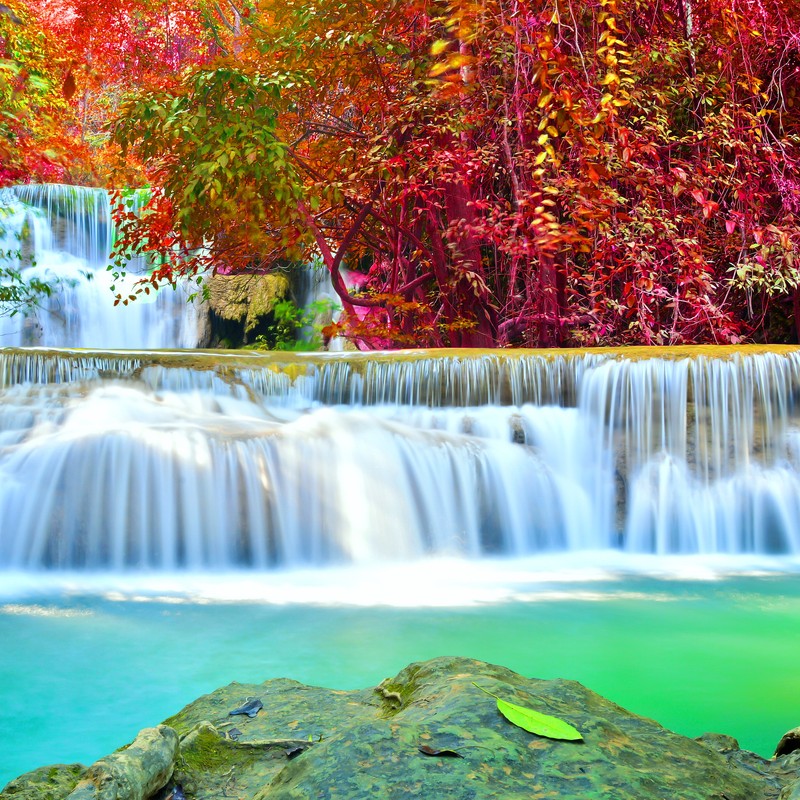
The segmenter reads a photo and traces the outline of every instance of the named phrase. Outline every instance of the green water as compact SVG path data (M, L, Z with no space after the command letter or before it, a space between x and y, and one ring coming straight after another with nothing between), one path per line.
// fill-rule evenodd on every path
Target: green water
M258 682L280 675L341 689L373 685L411 661L454 653L502 664L529 676L574 678L629 709L692 737L711 730L737 736L742 746L768 756L783 732L800 724L800 575L695 582L631 579L590 586L576 584L520 601L456 608L335 607L264 604L117 600L80 596L1 601L0 616L0 786L19 773L46 763L80 761L88 763L130 740L139 729L156 723L199 695L231 681Z

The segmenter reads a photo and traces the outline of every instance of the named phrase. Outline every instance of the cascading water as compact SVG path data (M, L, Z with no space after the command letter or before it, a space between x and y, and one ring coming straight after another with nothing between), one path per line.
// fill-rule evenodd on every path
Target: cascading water
M124 307L113 307L108 257L113 241L108 195L101 190L64 186L29 186L3 190L0 253L11 268L49 283L54 290L30 316L0 317L0 417L0 569L229 569L403 560L434 553L474 557L607 550L660 554L800 554L800 422L794 401L800 387L800 350L790 348L700 349L555 352L324 354L310 355L182 352L148 353L159 348L192 348L198 341L198 311L182 291L168 289ZM309 270L307 285L295 287L301 306L326 294L326 282ZM104 348L91 353L28 346ZM144 271L144 265L130 264L130 282Z
M127 276L115 280L107 268L114 235L108 194L104 190L62 185L28 185L0 191L0 259L5 259L4 267L20 271L25 280L35 278L49 285L53 293L42 297L38 306L27 313L10 316L0 313L0 346L136 347L150 349L159 348L196 347L198 340L198 321L195 306L187 301L188 294L184 289L173 290L169 287L139 298L128 306L114 306L115 291L127 296L144 270L143 264L130 263Z
M202 569L259 568L406 559L428 554L483 556L615 549L634 553L800 555L800 353L795 348L681 348L670 350L556 352L327 354L80 352L35 350L0 350L0 567L7 569Z

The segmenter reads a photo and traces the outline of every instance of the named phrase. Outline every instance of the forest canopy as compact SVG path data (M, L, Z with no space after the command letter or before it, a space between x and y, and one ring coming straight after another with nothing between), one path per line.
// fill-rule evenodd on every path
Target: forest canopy
M136 251L153 254L155 267L140 289L219 271L267 272L293 261L321 261L330 273L345 312L328 333L344 333L363 346L564 346L797 340L800 326L800 225L800 8L794 0L587 0L404 2L397 0L219 0L48 0L0 4L0 183L47 181L95 184L118 190L118 259ZM148 185L151 199L138 215L126 208L123 189Z

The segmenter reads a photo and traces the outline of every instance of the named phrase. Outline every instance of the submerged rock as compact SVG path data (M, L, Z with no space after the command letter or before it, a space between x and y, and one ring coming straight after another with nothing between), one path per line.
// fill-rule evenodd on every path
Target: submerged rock
M709 734L696 741L671 732L651 720L636 716L573 681L527 679L503 668L464 658L442 658L411 665L371 690L340 691L310 687L283 678L256 685L232 684L196 700L157 729L165 739L180 736L180 747L172 763L138 791L117 781L117 794L93 796L144 800L159 791L166 797L178 785L189 800L224 796L252 800L422 798L526 800L612 798L616 800L776 800L796 797L800 770L800 750L770 761L742 750L732 737ZM558 741L533 734L509 722L482 688L514 704L564 720L582 733L583 742ZM236 716L237 737L227 734L235 725L228 712L257 696L264 708L256 717ZM32 782L39 771L12 782L0 795L0 800L44 795L13 795L12 789ZM70 798L76 800L90 775L98 774L94 765ZM97 763L113 764L126 750Z

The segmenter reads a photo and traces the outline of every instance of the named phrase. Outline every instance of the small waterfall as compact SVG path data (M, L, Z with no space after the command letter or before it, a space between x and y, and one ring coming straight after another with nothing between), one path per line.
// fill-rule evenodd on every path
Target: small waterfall
M600 550L661 554L800 555L800 348L701 348L639 350L362 353L322 354L30 350L0 350L0 569L229 569L403 560L429 554L510 556Z
M107 269L114 235L108 194L104 190L65 185L26 185L3 190L0 194L0 255L6 267L20 271L25 280L37 279L51 286L52 295L43 297L38 306L24 315L0 315L0 346L135 347L148 349L197 346L198 322L195 306L187 302L188 294L184 289L165 288L148 296L141 295L129 306L114 307L113 285L124 296L132 292L134 283L147 270L142 263L130 263L127 276L116 281Z
M313 343L321 341L319 332L321 328L339 319L342 310L341 301L334 288L329 270L321 263L299 265L292 279L292 290L296 304L301 311L304 323L297 332L299 340ZM340 352L344 349L345 340L337 335L326 344L329 351ZM340 269L345 284L352 288L351 276L346 270ZM322 349L318 346L310 349Z

